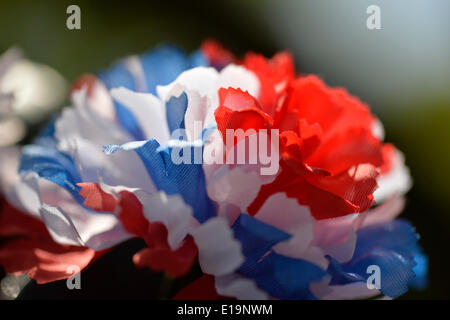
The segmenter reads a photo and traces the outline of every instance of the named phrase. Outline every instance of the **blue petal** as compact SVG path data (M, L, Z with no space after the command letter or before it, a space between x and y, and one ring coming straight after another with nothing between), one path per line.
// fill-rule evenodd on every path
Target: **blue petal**
M38 134L38 136L34 139L33 144L39 145L45 147L56 149L57 142L55 136L54 138L55 132L55 127L56 117L47 122L47 123L44 127Z
M112 67L107 70L103 71L98 74L99 79L101 80L108 89L119 87L124 87L131 90L136 90L136 81L126 64L122 61L118 61L120 62L115 63Z
M193 67L207 65L207 61L200 51L194 52L191 56L187 57L183 50L177 47L168 45L158 47L139 57L146 83L146 88L145 92L156 94L156 85L166 85L172 82L177 78L179 74L188 69ZM136 80L124 62L120 61L113 66L110 70L99 73L99 77L108 89L114 88L122 86L137 92ZM135 140L143 140L146 138L143 131L134 115L123 105L114 101L115 108L119 122L126 131L130 133Z
M261 221L247 214L241 214L235 222L232 227L235 237L235 238L241 242L243 253L246 258L246 262L244 263L244 267L250 267L254 264L276 244L282 241L289 239L291 235L283 231Z
M132 112L128 108L121 104L116 101L115 100L114 104L117 117L122 127L136 140L145 140L145 136L136 118Z
M108 89L119 87L124 87L131 90L136 90L136 80L126 65L123 61L120 61L107 71L100 72L98 75ZM117 115L117 118L123 128L132 135L133 138L137 140L141 140L145 139L143 132L133 113L120 103L114 101L115 110Z
M190 67L190 63L184 51L175 46L169 45L165 45L156 48L140 57L146 80L148 93L156 94L156 85L167 85L176 79L178 75Z
M415 289L418 290L423 290L427 287L428 283L428 258L420 249L415 252L415 254L414 259L417 264L416 265L413 269L414 274L415 272L416 277L410 282L410 286Z
M191 157L191 163L186 163L176 164L172 161L171 154L175 148L168 146L160 146L156 140L152 140L129 143L122 146L116 146L112 145L104 147L104 151L109 154L113 153L119 149L130 150L134 150L140 157L156 187L170 195L176 194L180 194L186 203L193 207L194 216L201 224L211 217L215 215L215 207L207 195L205 178L202 164L195 164ZM193 144L184 141L184 148L189 148L192 158L196 152L202 154L202 145Z
M81 188L77 186L77 183L81 182L81 179L73 161L69 156L55 149L45 147L38 145L28 145L23 148L20 160L19 172L24 173L32 171L37 173L40 177L55 183L69 191L76 200L81 204L85 201L79 194Z
M188 99L187 95L184 91L179 97L172 97L167 101L166 106L166 114L169 131L172 134L174 130L179 129L185 129L185 125L184 121L185 115L188 105Z
M277 280L281 287L293 297L300 299L299 295L303 296L300 298L306 298L306 296L309 292L309 286L311 282L319 281L326 275L326 271L316 265L301 259L296 259L277 254L275 254L274 261L274 273Z
M272 252L271 248L278 243L289 239L291 235L270 225L258 220L253 217L246 214L241 214L235 222L232 227L235 237L241 243L243 253L246 259L238 271L243 275L254 280L260 288L268 292L271 296L282 299L312 299L314 298L309 289L309 284L313 281L317 281L323 278L327 273L317 266L304 260L291 258Z
M405 293L415 277L414 268L416 264L414 257L419 247L417 243L418 237L410 223L403 220L398 219L384 224L374 225L360 229L357 233L357 242L353 258L347 263L340 265L337 261L330 257L330 266L328 271L332 276L332 280L329 284L343 284L362 280L366 282L371 273L367 273L367 268L371 265L376 265L380 268L381 274L381 292L386 295L395 298Z
M202 50L196 50L190 55L189 60L189 68L193 68L201 66L209 66L209 64L208 60L203 54L201 51Z

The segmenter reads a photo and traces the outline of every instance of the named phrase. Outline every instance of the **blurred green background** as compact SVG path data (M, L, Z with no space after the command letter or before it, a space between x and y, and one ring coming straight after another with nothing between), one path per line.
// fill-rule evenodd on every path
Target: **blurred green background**
M450 249L450 172L447 166L450 162L450 2L445 0L381 1L349 0L263 1L135 1L0 1L0 52L14 45L21 47L29 59L49 65L57 70L70 82L84 72L94 72L107 67L117 59L129 54L143 52L162 42L173 42L188 51L196 49L204 38L216 38L238 54L250 50L270 56L279 50L288 49L294 54L299 72L320 74L328 84L343 86L369 104L385 125L386 140L394 143L404 152L414 180L414 186L408 195L408 205L402 216L412 221L421 235L421 242L429 257L430 283L427 290L421 292L411 291L401 299L432 298L437 299L450 298ZM141 280L142 272L128 275L127 281L118 281L113 284L105 280L104 269L94 267L90 274L101 273L95 292L99 296L110 296L111 290L121 291L124 284L137 297L145 297L146 288ZM372 3L381 7L382 30L368 30L366 26L366 8ZM81 9L81 30L67 30L66 25L66 7L76 3ZM50 296L59 290L57 285L50 285L45 289L31 291L31 295L44 293ZM134 273L128 265L122 269L114 265L115 275L120 271ZM110 258L109 264L117 260Z

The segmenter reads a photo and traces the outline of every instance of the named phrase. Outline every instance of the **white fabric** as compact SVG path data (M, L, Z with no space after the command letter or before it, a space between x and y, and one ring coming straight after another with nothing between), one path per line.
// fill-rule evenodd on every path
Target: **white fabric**
M241 243L235 239L233 233L229 227L227 220L219 217L215 217L210 219L201 225L192 232L192 235L198 248L199 254L198 253L199 262L203 272L217 276L225 275L234 272L244 261L244 257L241 251Z
M376 202L379 203L385 200L394 194L401 195L405 194L412 186L412 181L408 167L404 164L404 156L400 151L396 149L392 167L389 171L381 175L377 180L379 188L374 192L374 197Z
M255 282L252 280L236 273L227 275L215 277L215 287L218 294L223 296L230 297L234 297L240 300L266 300L270 298L268 294L264 291L258 288Z
M169 133L166 118L165 110L161 101L153 95L148 93L140 93L132 91L123 87L119 87L121 88L113 89L110 91L113 98L120 103L129 109L129 111L133 113L142 131L147 139L156 139L161 145L167 142L169 138Z
M168 195L162 191L148 196L142 202L144 214L148 221L153 222L161 222L166 226L168 233L168 243L172 250L178 249L185 237L193 231L199 224L192 214L192 208L184 202L180 195Z

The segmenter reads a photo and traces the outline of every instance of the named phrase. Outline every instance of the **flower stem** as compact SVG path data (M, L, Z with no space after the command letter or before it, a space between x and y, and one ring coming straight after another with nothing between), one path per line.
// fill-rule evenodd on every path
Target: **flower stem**
M161 282L159 290L159 295L158 295L160 300L168 300L173 282L173 278L170 277L166 274L164 274L161 280Z

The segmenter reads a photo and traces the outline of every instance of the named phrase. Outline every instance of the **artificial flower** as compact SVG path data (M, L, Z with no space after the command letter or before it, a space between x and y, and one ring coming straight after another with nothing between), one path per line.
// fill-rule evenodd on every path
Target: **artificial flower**
M143 238L148 246L132 257L136 266L164 272L171 277L180 277L188 273L197 261L204 275L178 294L177 298L194 298L205 297L251 299L357 299L381 296L395 298L406 292L409 286L424 283L426 259L417 243L418 237L409 222L395 218L403 208L403 196L410 186L410 178L401 153L390 144L384 144L382 126L367 105L341 88L331 88L315 75L296 75L291 55L283 52L269 59L252 52L240 60L217 43L208 42L199 50L188 57L176 47L164 46L141 56L133 56L119 62L108 71L82 77L73 86L72 103L33 144L22 148L19 169L21 177L4 189L10 203L44 223L53 242L68 248L78 247L100 252L134 237ZM381 287L373 289L366 285L370 275L367 271L373 264L381 269ZM244 161L238 161L240 152L245 152ZM258 140L258 149L250 144Z

